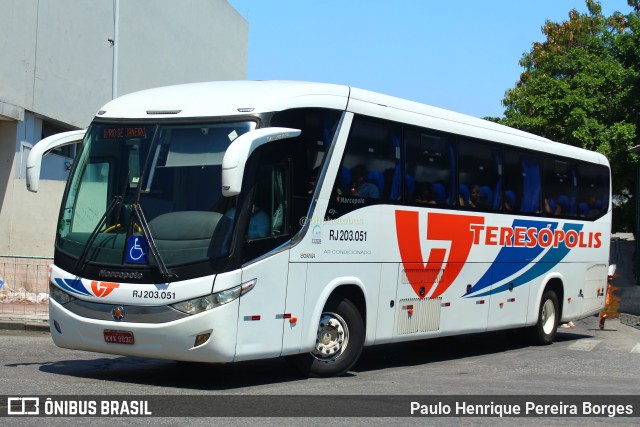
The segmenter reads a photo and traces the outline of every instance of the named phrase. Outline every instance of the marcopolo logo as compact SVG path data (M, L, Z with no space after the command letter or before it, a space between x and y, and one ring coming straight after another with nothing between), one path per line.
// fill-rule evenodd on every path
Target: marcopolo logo
M101 269L99 272L99 277L118 279L124 280L131 279L135 279L139 280L143 278L143 273L139 272L131 271L121 271Z

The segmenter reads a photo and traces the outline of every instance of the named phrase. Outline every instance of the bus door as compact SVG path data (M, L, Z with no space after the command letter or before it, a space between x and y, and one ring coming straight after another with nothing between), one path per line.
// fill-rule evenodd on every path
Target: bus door
M301 350L302 338L303 319L305 320L304 307L308 265L307 263L290 263L288 275L288 287L286 295L286 303L284 312L279 317L282 322L283 331L282 344L282 355L297 354Z
M242 282L245 284L255 280L255 287L240 298L236 353L235 361L281 356L283 328L289 261L289 250L281 252L245 267L242 271Z
M238 335L235 361L279 356L282 348L283 329L289 270L289 250L282 247L290 239L289 214L287 207L290 203L289 160L276 157L278 151L268 147L263 153L256 171L247 230L243 245L243 258L245 265L242 270L242 280L245 284L255 280L255 287L240 298Z

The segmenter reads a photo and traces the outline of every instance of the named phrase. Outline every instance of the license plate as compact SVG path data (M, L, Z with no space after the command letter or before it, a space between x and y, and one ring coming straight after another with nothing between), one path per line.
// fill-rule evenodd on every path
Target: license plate
M108 330L104 330L104 340L108 343L121 344L134 345L134 337L133 332L129 331Z

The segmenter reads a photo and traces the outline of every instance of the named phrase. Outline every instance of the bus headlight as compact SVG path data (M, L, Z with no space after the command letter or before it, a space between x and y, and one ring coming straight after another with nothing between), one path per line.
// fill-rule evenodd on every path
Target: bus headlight
M70 302L76 299L75 297L50 283L49 290L50 298L54 300L60 304L65 304Z
M173 304L170 306L180 311L191 315L203 312L231 302L252 289L255 285L256 280L254 280L227 290L215 293L205 296L188 300Z

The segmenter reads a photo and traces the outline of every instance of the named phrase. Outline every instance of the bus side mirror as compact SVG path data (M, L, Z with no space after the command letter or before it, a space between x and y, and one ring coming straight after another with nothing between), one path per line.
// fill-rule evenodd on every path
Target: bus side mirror
M74 144L81 142L87 130L76 130L56 134L43 139L34 145L27 158L26 169L26 185L28 190L32 192L38 192L40 173L42 158L52 150L58 147Z
M267 143L283 139L296 137L301 134L301 130L289 128L274 127L258 129L244 134L234 140L224 154L222 165L222 192L223 196L228 197L234 196L240 193L246 162L250 155L259 147Z

